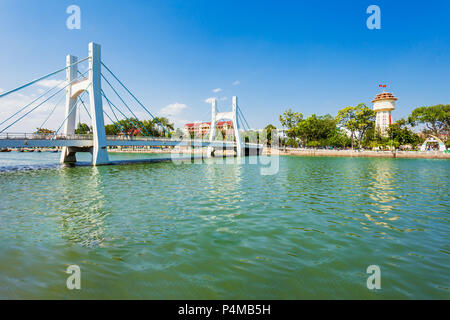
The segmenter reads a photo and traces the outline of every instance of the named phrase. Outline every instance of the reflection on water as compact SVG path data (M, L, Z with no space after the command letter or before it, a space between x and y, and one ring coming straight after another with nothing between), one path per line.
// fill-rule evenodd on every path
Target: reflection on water
M396 220L400 217L397 215L393 216L389 214L394 208L393 204L396 199L396 189L395 167L396 163L392 161L388 162L379 161L375 161L370 168L369 172L371 177L368 190L370 198L373 200L374 208L371 208L369 212L364 215L368 218L368 220L378 225L382 225L391 228L395 228L387 222Z
M108 202L104 194L104 185L98 167L89 167L85 169L87 174L86 177L81 178L74 170L68 169L61 170L58 188L58 198L52 203L55 207L55 211L60 212L61 224L60 230L62 237L73 243L78 243L84 246L93 247L101 245L104 239L104 218L108 213L104 205Z
M56 165L58 155L26 155L32 167L48 166L43 170L3 170L0 174L0 298L263 298L449 298L450 275L448 271L449 257L449 164L446 160L281 157L278 175L262 176L258 165L242 163L237 159L224 163L219 159L209 159L203 164L160 163L118 166L62 168ZM82 271L82 291L69 293L65 287L66 275L64 271L68 264L79 264ZM380 265L382 272L382 291L375 293L367 290L365 269L372 264ZM0 155L0 167L10 167L13 155ZM135 155L122 155L132 160Z

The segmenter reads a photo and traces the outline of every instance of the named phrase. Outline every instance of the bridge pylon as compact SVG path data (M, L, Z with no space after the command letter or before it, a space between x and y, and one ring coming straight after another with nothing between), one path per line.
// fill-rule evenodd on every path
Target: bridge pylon
M92 157L92 163L94 166L108 164L109 160L107 149L107 145L105 132L101 88L101 45L91 42L89 45L89 68L88 77L72 83L70 83L78 77L78 65L72 65L79 59L71 55L67 55L66 62L67 67L66 76L67 83L71 84L66 88L66 95L65 114L67 118L62 132L66 135L72 135L75 133L76 115L76 110L72 110L74 107L78 96L86 90L89 94L93 134L93 146L90 150ZM69 147L63 147L60 163L72 163L76 162L76 152L80 152L85 151L85 148Z
M212 99L212 116L209 140L211 144L215 138L217 122L223 120L231 120L232 122L236 144L235 150L238 157L242 156L244 150L242 141L240 135L240 125L239 120L237 115L238 109L238 100L236 96L233 96L232 101L232 112L217 112L217 99ZM215 148L210 146L207 151L208 157L214 156Z

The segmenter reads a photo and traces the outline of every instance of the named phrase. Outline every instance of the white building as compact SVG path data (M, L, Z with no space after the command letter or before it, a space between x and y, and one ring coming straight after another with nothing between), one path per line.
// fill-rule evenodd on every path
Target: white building
M398 100L392 93L384 92L377 95L372 101L373 105L373 109L376 113L376 122L375 126L380 132L384 137L387 133L387 129L390 124L392 124L392 112L395 108L396 101Z

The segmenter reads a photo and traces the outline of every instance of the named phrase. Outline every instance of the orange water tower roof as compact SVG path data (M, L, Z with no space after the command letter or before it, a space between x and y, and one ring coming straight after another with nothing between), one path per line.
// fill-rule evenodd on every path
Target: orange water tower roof
M373 103L377 102L375 101L386 100L395 100L393 101L399 100L391 93L387 92L383 92L381 93L376 95L376 96L372 102Z

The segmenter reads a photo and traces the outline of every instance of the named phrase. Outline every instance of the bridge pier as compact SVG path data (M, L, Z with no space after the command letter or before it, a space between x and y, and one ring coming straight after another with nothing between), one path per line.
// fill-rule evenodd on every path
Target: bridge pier
M244 147L244 152L243 152L245 156L258 156L262 154L262 148L258 147L254 148Z
M63 133L66 135L72 135L75 133L76 115L77 109L72 110L75 105L77 101L77 96L73 97L72 87L70 84L66 89L65 116L67 119L64 124ZM66 68L66 82L69 83L78 77L78 65L74 65L78 60L77 56L67 55L66 60L66 65L71 67ZM60 164L67 163L72 163L76 162L76 158L75 153L71 152L68 147L63 147L60 159Z
M92 156L93 154L93 147L63 147L61 156L60 161L61 164L74 164L77 162L76 155L77 152L87 152L91 153Z
M76 152L73 147L63 147L62 150L60 159L60 163L63 164L72 164L76 163Z
M237 114L238 110L238 101L236 96L233 96L232 101L232 112L217 112L217 100L213 98L212 104L212 108L211 112L212 116L210 133L209 140L211 144L215 139L216 130L217 122L223 120L221 121L231 120L232 122L236 143L235 152L237 157L243 156L243 145L240 134L240 126L239 119ZM214 150L212 147L208 147L208 157L214 156Z
M207 150L207 157L211 158L214 157L215 153L215 151L216 151L214 147L208 147Z
M107 144L105 130L103 110L103 101L101 93L101 49L100 45L93 43L89 43L89 65L90 69L89 73L89 77L91 84L89 91L90 102L92 118L94 145L92 155L92 164L95 166L109 164L109 159L107 149Z
M86 90L89 94L90 107L92 117L93 139L93 148L88 150L92 155L92 165L96 166L99 165L109 164L109 159L107 149L107 144L105 132L101 88L101 49L100 45L93 43L89 43L89 74L87 78L74 82L66 88L66 120L63 132L66 136L75 135L76 114L76 110L75 106L78 96ZM78 60L76 56L68 55L66 61L66 65L70 66L67 70L66 77L67 83L70 83L78 77L78 65L73 65ZM75 152L81 152L71 147L63 147L60 163L69 163L76 162Z

